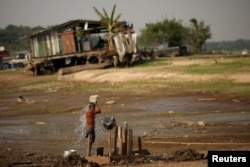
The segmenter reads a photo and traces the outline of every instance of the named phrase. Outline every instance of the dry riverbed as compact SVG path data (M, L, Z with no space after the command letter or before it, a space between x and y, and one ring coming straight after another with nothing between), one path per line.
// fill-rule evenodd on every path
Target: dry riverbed
M206 155L208 150L250 150L250 103L248 97L240 97L230 94L226 96L215 92L176 92L173 86L172 92L164 92L164 85L151 86L144 83L148 80L169 80L179 82L194 80L194 82L226 78L220 75L201 76L183 75L171 71L167 72L162 70L163 67L143 68L132 67L124 69L90 70L64 76L51 75L35 77L29 73L19 71L0 76L1 93L0 98L0 164L7 166L35 165L60 166L67 161L62 157L64 150L75 149L82 158L86 152L86 139L82 137L78 129L81 124L80 120L81 110L87 102L90 94L97 94L101 97L99 102L103 113L97 116L97 138L93 150L93 156L98 146L105 146L104 152L107 153L107 134L102 125L102 121L105 115L111 115L115 117L118 125L122 125L125 121L133 131L134 141L134 150L138 150L137 137L142 136L142 147L150 153L151 157L144 159L138 159L130 166L171 166L175 167L182 166L207 166L207 162L204 157L194 161L190 158L185 161L177 162L176 153L182 151L193 158L200 153ZM249 74L234 74L225 77L236 82L249 83ZM181 60L172 64L172 66L185 65L193 61L187 60ZM126 87L127 82L137 82L136 86ZM126 166L126 162L119 162L118 166ZM205 63L214 63L214 60L210 60ZM158 160L163 155L166 159ZM79 162L76 156L75 162ZM18 99L22 96L23 100Z

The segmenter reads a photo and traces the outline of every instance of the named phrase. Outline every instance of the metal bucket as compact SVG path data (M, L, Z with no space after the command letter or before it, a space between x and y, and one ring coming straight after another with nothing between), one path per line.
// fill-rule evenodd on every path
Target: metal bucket
M63 155L65 158L71 155L72 155L76 154L76 150L70 149L72 150L66 151L65 150Z
M63 156L66 157L67 157L72 153L69 151L64 151L64 152Z

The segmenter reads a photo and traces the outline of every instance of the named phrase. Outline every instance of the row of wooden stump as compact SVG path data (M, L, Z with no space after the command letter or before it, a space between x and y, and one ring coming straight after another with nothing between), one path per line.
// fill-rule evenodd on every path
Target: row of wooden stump
M133 152L133 130L127 127L117 126L114 128L114 139L112 140L112 136L111 134L112 130L108 130L107 134L108 148L108 155L109 157L118 155L127 156L131 156ZM97 156L103 156L104 147L98 147L97 150ZM87 143L87 155L89 155L90 151L90 138L89 136ZM138 145L140 151L141 148L141 140L138 140ZM113 146L112 148L112 143L113 141Z

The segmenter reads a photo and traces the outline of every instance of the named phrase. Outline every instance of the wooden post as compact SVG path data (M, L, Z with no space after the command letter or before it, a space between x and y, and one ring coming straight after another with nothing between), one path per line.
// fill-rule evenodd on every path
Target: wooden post
M117 154L117 140L118 132L118 128L116 125L115 129L114 140L114 154Z
M34 75L37 76L38 76L38 68L36 64L34 66Z
M133 143L132 139L133 140L132 134L132 130L128 128L127 131L127 156L131 155L132 153Z
M111 156L111 130L108 130L108 151L109 149L108 153L109 151L109 156Z
M120 155L122 155L123 150L122 146L123 148L122 144L123 145L122 131L122 127L120 126L118 126L118 130L117 141L117 145L118 151L116 152Z
M128 136L128 127L125 127L123 141L123 150L122 155L127 155L127 144L128 140L127 142Z
M140 154L142 149L141 141L141 137L139 135L138 140L138 148Z

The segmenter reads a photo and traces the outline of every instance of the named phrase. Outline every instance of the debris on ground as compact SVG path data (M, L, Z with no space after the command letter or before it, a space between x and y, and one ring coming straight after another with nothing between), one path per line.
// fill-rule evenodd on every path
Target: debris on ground
M79 167L83 166L86 167L84 166L91 167L99 167L99 164L94 162L91 162L86 159L83 157L82 157L78 154L73 154L66 157L65 157L58 159L58 161L55 165L55 166L60 167L69 167L73 166L71 167L79 166Z
M24 166L28 167L35 166L60 167L99 167L103 165L92 161L87 158L76 153L70 155L65 157L61 155L57 156L52 154L29 152L23 153L23 156L13 156L10 151L5 150L6 155L4 157L0 157L0 162L3 166L16 167ZM199 153L194 150L190 149L186 149L184 150L180 150L176 151L173 155L164 154L160 155L151 154L146 150L142 150L136 154L139 154L143 156L134 157L127 159L128 158L122 159L118 158L117 160L112 160L108 165L114 166L117 165L131 164L132 166L138 164L144 164L160 162L181 161L187 161L200 160L205 159L204 154ZM97 160L98 158L102 159L102 155L101 157L95 157Z
M180 150L176 151L173 155L173 159L176 161L185 161L200 160L205 158L204 155L204 154L196 152L195 150L191 149L183 149L185 150Z
M82 167L86 167L84 166L91 167L97 167L101 166L97 163L88 161L88 160L78 154L73 154L66 157L61 156L49 155L40 155L33 153L24 153L26 154L21 157L20 157L12 158L12 159L5 157L7 158L9 162L5 162L0 164L5 165L11 167L16 167L25 166L29 167L36 166L57 167L76 167L74 166Z

